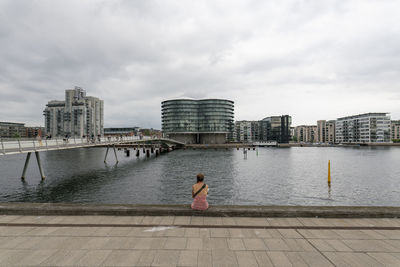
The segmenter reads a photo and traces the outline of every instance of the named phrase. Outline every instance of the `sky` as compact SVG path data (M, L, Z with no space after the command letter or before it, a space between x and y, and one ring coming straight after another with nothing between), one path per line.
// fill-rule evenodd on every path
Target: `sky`
M29 126L44 126L43 111L48 100L64 100L64 90L80 86L90 95L103 99L105 108L105 127L145 127L161 129L161 102L168 99L181 98L223 98L235 101L235 120L258 120L269 116L288 114L292 116L292 125L315 124L318 119L329 119L369 112L390 112L392 119L400 119L400 1L380 0L327 0L227 1L111 0L105 1L77 0L25 0L0 0L0 121L24 122Z

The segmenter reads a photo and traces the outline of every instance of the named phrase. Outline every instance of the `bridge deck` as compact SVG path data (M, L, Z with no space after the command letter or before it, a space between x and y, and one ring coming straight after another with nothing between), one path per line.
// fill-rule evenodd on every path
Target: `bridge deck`
M76 148L93 147L100 147L116 145L131 144L148 143L149 141L153 143L167 143L179 145L185 145L182 143L171 139L161 138L156 138L144 137L140 138L137 136L130 136L132 137L112 138L100 138L100 140L96 140L94 141L86 139L81 138L77 139L73 138L68 139L60 139L38 140L34 139L27 141L13 140L15 141L1 141L0 148L0 155L5 155L18 154L32 152L36 152L56 150L72 149Z

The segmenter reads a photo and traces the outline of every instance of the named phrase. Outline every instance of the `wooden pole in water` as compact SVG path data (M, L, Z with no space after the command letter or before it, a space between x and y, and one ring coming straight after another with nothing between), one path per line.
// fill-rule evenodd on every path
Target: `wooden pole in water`
M331 181L331 172L330 169L331 171L330 164L330 160L328 160L328 184L330 187Z

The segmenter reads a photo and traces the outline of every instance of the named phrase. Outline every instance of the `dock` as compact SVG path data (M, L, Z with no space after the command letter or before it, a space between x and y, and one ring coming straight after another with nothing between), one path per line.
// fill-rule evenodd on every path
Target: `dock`
M309 217L288 217L240 216L228 217L223 214L219 216L209 216L199 213L188 216L165 215L94 215L93 210L86 215L73 215L74 210L81 212L95 205L83 204L45 204L1 203L0 211L4 214L0 216L0 266L400 266L400 218L331 218ZM39 215L39 205L59 211L58 215ZM122 213L127 209L127 205L99 205ZM32 215L15 214L18 206L28 214L34 209L38 214ZM175 206L164 206L164 210L174 211ZM10 208L6 211L7 207L14 207L14 216ZM235 209L226 205L225 209ZM190 209L187 205L181 208Z

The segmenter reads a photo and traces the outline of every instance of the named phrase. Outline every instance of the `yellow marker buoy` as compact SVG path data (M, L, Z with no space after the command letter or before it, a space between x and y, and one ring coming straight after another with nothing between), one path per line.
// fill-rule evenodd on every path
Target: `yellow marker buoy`
M332 184L331 183L331 179L330 164L330 160L328 160L328 185Z

